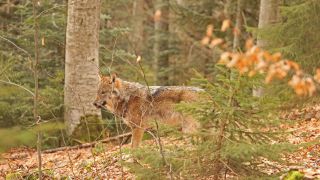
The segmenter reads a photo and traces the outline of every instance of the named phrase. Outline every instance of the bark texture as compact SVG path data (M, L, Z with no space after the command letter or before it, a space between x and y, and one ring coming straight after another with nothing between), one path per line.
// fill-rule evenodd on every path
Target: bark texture
M280 1L278 0L261 0L260 5L259 20L258 29L264 28L277 22L278 22L280 15L279 7L280 3ZM264 91L264 89L260 87L253 89L253 96L260 97L263 95ZM267 44L268 43L264 40L258 35L257 44L258 46L262 48L266 48Z
M80 122L80 119L86 115L96 115L101 116L101 111L94 107L92 104L96 96L99 80L98 71L99 57L99 31L100 9L100 0L68 0L68 16L67 21L66 44L65 69L65 79L64 96L65 112L64 116L67 127L67 132L70 136Z
M169 32L169 0L156 0L155 5L155 9L161 11L161 17L159 20L155 20L154 25L155 33L154 54L155 60L156 80L157 84L162 85L169 85L169 77L168 73L169 63L169 56L168 52L169 44L168 34Z
M280 1L278 0L261 0L260 7L259 17L259 21L258 28L260 29L266 27L270 25L278 22L280 13L279 11L279 7ZM266 47L267 43L267 42L262 39L263 38L258 37L257 45L262 48Z

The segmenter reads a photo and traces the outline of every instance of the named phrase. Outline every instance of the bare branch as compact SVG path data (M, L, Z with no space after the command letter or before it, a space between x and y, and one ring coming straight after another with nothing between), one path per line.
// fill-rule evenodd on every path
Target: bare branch
M71 146L71 147L69 146L56 148L54 149L44 150L43 153L54 153L54 152L67 150L78 149L92 147L98 143L106 143L116 140L126 137L131 136L131 133L127 133L123 134L113 137L108 138L103 140L97 141L95 141L91 143L87 143L75 146Z
M31 57L30 53L24 49L20 47L16 44L10 40L0 35L0 38L6 41L14 46L19 50L26 54L27 54L28 57Z
M32 95L33 96L35 96L35 94L30 90L23 86L10 81L8 81L0 80L0 82L11 85L16 86L26 91Z

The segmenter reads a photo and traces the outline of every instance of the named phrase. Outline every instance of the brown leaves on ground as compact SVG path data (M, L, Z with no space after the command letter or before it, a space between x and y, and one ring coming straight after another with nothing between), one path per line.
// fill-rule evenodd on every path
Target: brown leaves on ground
M134 179L134 175L131 174L128 169L122 166L120 162L123 160L126 161L132 161L129 155L124 153L121 155L119 146L110 144L97 144L96 147L90 148L83 148L59 151L51 153L42 153L42 160L43 163L42 168L45 179L61 179L65 178L78 179L123 179ZM37 154L36 149L20 148L18 149L13 149L10 151L1 155L2 159L0 159L0 178L9 175L17 175L20 179L24 179L28 177L36 177L38 172L38 163ZM178 147L181 146L186 145L186 141L179 139L169 138L161 138L162 145L169 145ZM157 149L157 143L153 140L147 140L143 142L143 144ZM122 149L129 148L130 144L122 145ZM137 161L140 165L144 166L145 165Z
M281 125L280 128L286 132L288 132L287 141L292 144L299 145L307 144L302 146L295 152L291 154L284 152L283 151L284 155L282 159L287 164L282 164L275 162L270 161L264 158L261 158L261 162L258 166L263 173L271 174L278 173L282 171L298 171L304 174L304 177L308 179L319 179L320 177L320 114L320 105L310 105L304 108L291 110L288 112L283 112L281 118L286 120L289 122ZM283 177L286 175L284 173ZM306 143L310 143L309 145Z
M43 170L46 175L47 179L69 177L74 179L81 178L91 178L95 177L101 179L121 179L123 175L124 179L134 178L134 175L130 174L128 169L121 166L120 162L123 157L128 155L120 156L119 150L119 146L115 146L110 144L100 144L93 148L86 148L71 150L60 151L53 153L42 154L43 160ZM287 112L283 113L282 117L291 123L282 125L281 128L290 133L288 135L288 142L295 144L312 143L309 145L301 147L298 151L292 154L286 154L283 158L284 161L290 164L289 166L276 163L263 159L259 167L269 174L285 170L297 170L303 173L310 179L320 178L320 144L319 140L320 136L320 105L310 105L301 109L294 109ZM9 174L17 173L21 177L36 175L38 165L37 154L34 149L21 148L19 149L14 149L9 152L2 154L3 159L0 160L0 177L4 177ZM186 146L189 144L180 139L167 137L162 139L163 146L172 145L176 145L177 147ZM154 140L147 140L142 143L151 147L158 148ZM124 145L123 148L126 148L130 145Z
M44 177L47 179L59 179L64 178L79 179L86 178L113 179L121 179L122 177L125 179L132 178L132 175L127 170L122 168L119 161L119 151L117 146L115 147L103 144L101 151L97 152L96 148L85 148L73 150L58 151L54 153L42 154L43 168L42 166ZM28 149L21 149L17 150L14 150L2 155L4 159L0 160L0 177L5 177L9 174L18 174L18 177L24 178L37 175L38 160L36 151Z
M293 144L311 143L312 144L305 147L301 147L298 151L292 154L289 154L285 156L286 161L292 164L299 165L297 166L289 167L289 168L297 170L305 174L309 179L313 179L320 178L320 104L316 105L310 105L304 108L300 109L296 109L292 110L288 113L283 114L282 117L289 120L294 122L289 125L284 125L281 127L292 133L288 137L288 141Z

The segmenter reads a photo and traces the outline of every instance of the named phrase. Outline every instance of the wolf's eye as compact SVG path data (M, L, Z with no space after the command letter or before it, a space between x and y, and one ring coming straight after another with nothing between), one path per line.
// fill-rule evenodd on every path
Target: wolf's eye
M107 93L104 91L101 92L102 96L103 95Z

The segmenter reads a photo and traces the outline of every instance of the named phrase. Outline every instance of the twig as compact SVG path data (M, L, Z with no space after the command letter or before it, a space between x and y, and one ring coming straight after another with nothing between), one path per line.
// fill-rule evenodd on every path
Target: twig
M87 143L75 146L59 147L59 148L44 150L43 153L53 153L59 151L69 150L85 148L92 147L98 143L107 143L111 141L117 140L124 137L131 136L131 133L124 133L126 134L121 134L121 135L109 138L103 140L97 141L91 143Z
M168 164L168 163L165 157L162 144L161 141L161 139L159 133L159 125L157 119L154 119L156 125L156 129L159 147L159 151L163 161L164 165L168 167L169 169L170 179L174 178L172 176L171 164ZM147 80L145 74L144 70L140 62L141 61L137 61L138 64L140 68L143 75L144 80L148 89L148 92L151 98L151 107L153 106L153 102L154 100L152 94L151 96L151 91Z
M42 176L42 164L41 149L41 133L39 130L37 137L38 135L37 142L37 148L38 164L38 169L39 179L41 180Z
M38 70L39 56L38 37L39 35L38 30L39 32L39 27L38 22L36 18L36 0L33 0L33 4L32 2L33 8L34 28L34 65L33 63L34 81L35 86L34 89L34 97L33 95L34 103L34 110L33 108L34 120L37 122L35 123L39 123L41 119L39 115L38 114L38 107L39 87ZM38 176L39 180L42 180L42 168L41 149L41 131L38 131L37 149L38 159Z
M111 62L109 66L109 70L110 72L114 61L114 59L115 49L118 38L118 36L116 36L114 43L112 52L111 57Z
M8 81L0 80L0 82L11 85L16 86L26 91L32 95L32 96L36 96L35 95L32 91L21 85L14 83L10 81Z
M168 164L165 158L162 145L159 133L159 126L157 120L155 120L157 135L159 147L159 150L163 161L165 165L169 165Z
M226 166L228 170L229 169L234 175L239 176L230 166L227 166L229 165L220 159L220 162L224 164L225 166L225 168ZM237 179L238 179L238 178L237 177Z
M28 51L27 51L24 49L20 47L10 40L0 35L0 38L6 41L11 44L19 50L26 54L27 56L31 58L31 56Z
M41 17L42 15L48 12L57 8L64 7L67 5L57 5L53 7L45 10L39 13L36 17L37 18Z
M67 153L68 159L70 163L71 171L74 177L76 177L75 173L74 172L73 166L74 166L72 161L71 156L69 152L69 150L67 150ZM57 119L58 119L55 114L54 114L49 106L42 101L40 103L49 111L56 121L57 122L58 122ZM59 129L62 139L62 143L63 141L64 146L66 146L66 143L63 131L60 127Z
M121 143L119 138L118 137L119 148L120 160L123 161L122 156L122 141ZM124 179L124 173L123 166L121 166L121 179ZM116 129L118 136L119 134L119 130L118 123L114 124L116 125ZM116 115L115 117L115 121L117 121Z
M148 89L149 95L151 95L151 91L147 80L146 81L146 76L143 68L140 62L137 62L141 70L143 77L144 80ZM153 98L152 101L153 103ZM152 99L152 96L151 97Z

